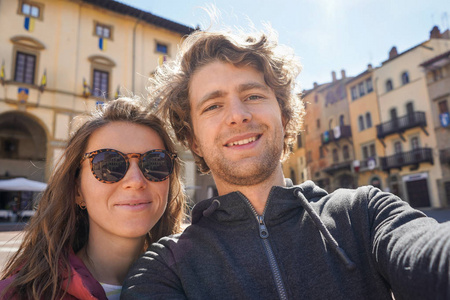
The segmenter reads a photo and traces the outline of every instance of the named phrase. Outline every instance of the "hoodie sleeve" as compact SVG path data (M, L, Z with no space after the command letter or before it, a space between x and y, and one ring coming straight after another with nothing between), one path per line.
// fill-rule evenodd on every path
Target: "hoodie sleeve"
M450 299L450 222L439 224L436 220L427 217L421 212L410 207L409 204L392 194L383 192L373 187L368 193L369 218L371 218L372 250L375 260L380 272L391 286L396 299Z
M187 299L185 295L179 278L174 269L176 267L174 256L169 247L173 240L169 238L164 238L158 242L152 245L149 250L139 259L136 262L130 270L123 285L121 296L122 300L133 299Z

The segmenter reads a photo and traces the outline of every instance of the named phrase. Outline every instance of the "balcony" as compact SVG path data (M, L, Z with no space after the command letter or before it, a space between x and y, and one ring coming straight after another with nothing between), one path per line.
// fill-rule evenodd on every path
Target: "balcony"
M346 171L351 171L351 169L352 161L347 161L339 163L334 163L330 166L321 170L331 176L338 172L348 170Z
M321 134L321 137L322 145L325 145L331 142L336 142L341 139L344 138L348 138L352 136L351 129L351 127L347 125L342 125L334 128Z
M432 148L418 148L411 151L398 153L391 156L384 157L380 157L380 162L382 170L389 172L391 169L396 168L401 169L403 166L412 165L418 166L420 163L427 162L432 164L434 163L433 158Z
M360 167L359 172L361 172L377 169L381 166L380 165L379 158L377 157L371 157L360 161Z
M441 164L450 164L450 148L448 148L440 150L440 160Z
M393 119L389 121L376 126L377 130L377 136L380 140L389 135L400 133L400 134L407 130L412 128L419 127L423 128L427 126L426 117L424 112L414 112L398 118Z

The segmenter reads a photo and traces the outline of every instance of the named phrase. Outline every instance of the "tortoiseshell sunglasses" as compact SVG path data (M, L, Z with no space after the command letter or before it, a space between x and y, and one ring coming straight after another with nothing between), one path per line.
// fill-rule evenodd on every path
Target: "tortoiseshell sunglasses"
M138 166L146 179L150 181L157 182L163 181L167 179L173 171L174 160L178 155L170 153L168 151L160 149L151 150L142 154L138 153L130 153L126 154L114 149L101 149L84 154L82 161L89 158L92 173L97 180L104 183L114 183L120 181L128 171L130 158L138 158L139 160Z

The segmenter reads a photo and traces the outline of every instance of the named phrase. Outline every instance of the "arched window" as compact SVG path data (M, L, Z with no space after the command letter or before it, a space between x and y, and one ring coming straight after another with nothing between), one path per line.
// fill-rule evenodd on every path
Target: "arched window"
M338 155L338 151L335 147L332 152L333 162L338 162L339 160Z
M386 81L386 92L388 92L392 90L393 89L393 85L392 80L390 80L390 79Z
M370 128L372 127L372 123L371 116L370 112L367 112L365 116L366 118L366 128Z
M339 125L342 126L344 126L344 115L340 115L339 121Z
M404 72L403 72L401 76L402 84L404 85L408 83L409 83L409 75L407 71L406 71Z
M344 160L348 160L350 157L349 149L348 145L344 145L343 148L343 156Z
M359 131L363 131L365 129L364 120L364 119L362 115L360 115L358 119L359 129Z

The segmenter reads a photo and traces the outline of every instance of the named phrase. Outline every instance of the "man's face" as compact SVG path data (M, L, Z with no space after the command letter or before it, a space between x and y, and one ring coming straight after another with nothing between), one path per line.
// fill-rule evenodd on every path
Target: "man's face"
M192 143L192 149L195 153L203 158L210 168L220 193L221 187L229 187L229 185L250 186L262 182L268 178L280 164L280 159L283 147L284 133L284 128L280 109L273 90L267 86L262 73L251 67L237 67L231 64L216 61L203 66L195 72L191 79L189 95L194 136Z

